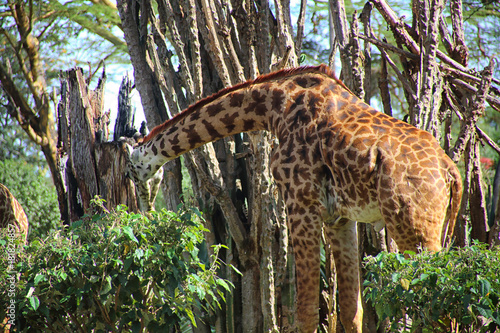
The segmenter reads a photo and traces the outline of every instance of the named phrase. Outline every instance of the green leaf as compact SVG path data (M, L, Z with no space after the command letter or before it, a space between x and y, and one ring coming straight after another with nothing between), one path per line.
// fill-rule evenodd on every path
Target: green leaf
M134 256L136 259L140 259L143 258L144 254L144 250L140 248L139 248L134 251Z
M45 280L45 275L40 273L36 275L34 279L34 284L36 285L40 284L38 283Z
M96 275L91 275L89 279L89 280L91 283L95 283L95 282L99 281L100 277Z
M243 274L242 272L237 269L234 265L230 264L229 265L232 269L233 270L238 274L242 276Z
M29 297L28 298L29 304L31 309L33 309L35 311L39 308L40 302L37 296L31 296Z
M488 305L479 303L481 304L476 305L478 306L476 307L480 315L488 319L492 317L492 311Z
M135 321L132 325L132 331L133 333L137 333L141 331L141 325L140 321Z
M486 296L490 293L491 287L491 285L489 281L484 279L482 279L478 281L480 285L480 292L481 296L485 297Z
M124 226L122 229L124 234L128 236L129 239L137 243L139 243L139 242L135 236L133 232L133 231L132 227L128 226Z
M470 304L471 298L472 300L472 295L470 294L465 294L462 299L463 307L464 312L467 312Z
M130 268L133 263L133 257L127 257L124 261L124 267L123 267L125 272L128 272Z
M221 279L217 279L217 284L221 286L228 291L230 291L230 287L225 280Z
M112 281L110 276L106 276L103 287L102 288L100 292L100 295L104 295L108 293L112 288Z
M190 308L186 308L185 310L188 317L193 325L196 327L196 321L194 317L193 313Z
M65 281L67 277L67 273L63 271L60 271L58 275L60 279L61 278L64 282Z

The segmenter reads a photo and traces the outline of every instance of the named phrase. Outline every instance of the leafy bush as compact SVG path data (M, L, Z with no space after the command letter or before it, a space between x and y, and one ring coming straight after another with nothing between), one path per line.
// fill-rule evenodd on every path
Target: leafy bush
M27 215L30 226L30 232L29 239L47 234L51 230L57 229L60 221L60 215L56 191L50 179L44 176L41 171L34 166L22 160L6 160L0 162L0 182L6 186L21 204Z
M500 328L500 248L488 250L486 245L477 243L470 247L443 251L436 253L411 254L411 259L407 259L403 254L381 253L364 261L367 271L364 294L375 309L379 318L379 324L388 320L391 333L395 331L420 329L424 332L494 332L496 328Z
M187 318L195 325L194 308L212 308L219 305L220 300L224 300L224 292L231 289L231 283L215 276L221 262L216 256L220 248L215 248L212 264L199 260L204 230L197 211L184 211L177 214L164 210L146 215L128 213L125 206L119 206L116 212L89 216L67 228L50 234L44 239L36 239L17 253L17 258L14 270L20 274L20 279L15 284L15 297L7 293L12 281L12 274L5 261L0 261L0 318L6 318L5 310L11 299L15 299L17 327L19 331L90 332L122 331L127 332L165 332ZM7 246L0 246L5 257Z

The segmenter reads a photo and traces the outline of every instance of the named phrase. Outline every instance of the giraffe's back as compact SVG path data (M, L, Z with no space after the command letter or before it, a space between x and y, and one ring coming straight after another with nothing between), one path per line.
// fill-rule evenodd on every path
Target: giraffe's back
M373 223L380 219L385 221L389 233L400 239L400 247L405 248L405 244L414 249L417 244L423 244L432 249L439 249L444 228L455 219L461 195L461 181L458 169L431 134L373 109L354 97L349 105L344 108L326 115L326 126L318 127L324 161L332 173L332 186L336 204L335 210L341 216L361 222Z
M7 232L11 233L14 230L17 234L21 234L25 242L26 241L29 227L28 220L23 208L17 200L7 188L2 184L0 184L0 228Z

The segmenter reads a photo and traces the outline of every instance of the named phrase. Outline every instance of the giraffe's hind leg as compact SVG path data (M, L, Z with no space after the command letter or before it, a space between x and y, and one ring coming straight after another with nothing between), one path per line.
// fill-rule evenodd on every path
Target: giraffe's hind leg
M442 247L442 230L446 214L446 209L435 209L431 211L422 203L417 204L406 198L402 199L395 198L387 201L381 205L381 210L386 224L386 228L389 237L395 241L400 252L409 251L417 252L419 249L423 249L433 251L439 251Z
M377 188L380 211L386 224L387 233L396 243L400 252L408 250L416 252L420 248L438 252L442 247L442 232L445 221L449 199L449 194L438 172L433 173L421 171L417 173L411 170L397 170L388 168L382 168Z
M313 215L308 218L308 224L304 223L304 217L289 210L289 219L290 233L295 259L296 275L297 297L297 311L299 332L304 333L310 333L317 332L319 321L319 313L320 257L321 220Z
M346 332L351 333L358 333L362 332L363 311L361 294L359 268L359 260L356 222L345 219L341 219L337 224L333 225L325 224L325 231L331 245L335 262L339 295L340 318Z

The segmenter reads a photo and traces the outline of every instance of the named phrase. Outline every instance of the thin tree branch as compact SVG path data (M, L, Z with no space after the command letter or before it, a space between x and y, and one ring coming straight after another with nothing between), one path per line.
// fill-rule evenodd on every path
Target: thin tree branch
M200 30L202 35L205 40L205 44L208 45L208 49L219 76L225 87L230 87L233 83L221 51L223 47L220 42L215 27L215 23L213 15L213 11L208 0L201 0L202 6L202 10L198 14L198 21L206 28Z
M304 29L305 21L305 16L307 4L307 0L301 0L300 10L299 15L297 21L297 33L295 41L295 51L298 56L300 57L303 38Z
M470 93L477 93L479 89L459 79L451 77L447 79L454 84L456 86ZM499 111L500 105L500 99L492 96L488 94L485 98L485 99L490 105Z
M463 68L450 67L448 64L439 63L440 70L448 72L456 78L450 78L453 83L460 86L470 92L476 92L478 89L470 85L462 80L479 84L481 82L481 78L471 74L469 70L460 65L458 66ZM378 39L360 34L359 37L377 46L379 50L386 49L394 52L414 60L418 60L419 56L394 46ZM490 93L485 99L495 108L500 108L500 99L494 96ZM500 80L492 78L492 82L500 84ZM390 65L393 69L397 68L393 62L394 66ZM440 54L440 50L437 50L436 54ZM497 89L492 87L491 90L496 91Z
M195 0L185 0L187 8L188 14L188 27L187 31L189 35L189 39L191 42L191 48L192 78L194 87L193 92L195 99L200 99L203 95L203 81L201 60L200 45L197 16L196 12L198 11Z
M499 154L500 154L500 146L496 144L496 142L490 138L487 134L476 125L476 131L478 135L482 140L482 141L486 143L492 148Z
M412 99L416 101L416 93L408 81L399 70L396 65L392 60L385 50L377 45L380 51L382 56L391 67L398 77L399 81L402 83L404 88Z
M450 155L453 161L457 162L469 143L470 140L476 132L477 122L479 118L484 112L484 105L491 82L493 68L494 62L492 57L488 66L482 71L483 79L480 86L474 96L472 103L468 109L469 113L465 118L465 122L462 127L460 134Z
M369 37L363 34L359 34L359 36L358 37L377 46L394 52L414 60L418 60L419 56L410 52L401 49L388 43L375 38Z
M392 112L391 101L390 93L388 85L388 79L387 62L386 57L382 57L381 62L381 71L378 83L379 84L380 94L382 101L384 112L385 113L391 116L392 116Z
M202 184L218 202L225 216L227 221L230 225L229 230L238 250L239 255L244 257L247 252L244 248L244 242L246 238L246 231L230 198L227 191L225 191L220 183L214 182L221 177L209 177L201 167L202 161L210 162L212 160L199 156L197 151L195 150L191 157L193 161L192 165L196 172ZM217 165L212 163L211 168L212 172L221 173Z
M189 101L193 102L202 97L200 91L200 96L195 97L193 94L195 88L188 63L187 56L184 51L185 45L183 41L178 27L173 14L173 10L170 1L159 1L159 9L161 14L166 18L167 26L170 32L170 41L174 48L180 64L180 75L184 82L186 90L186 95ZM157 27L157 32L161 31L159 27ZM199 86L197 89L202 90ZM198 82L202 84L202 81Z

